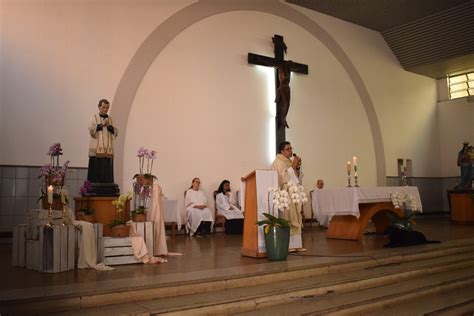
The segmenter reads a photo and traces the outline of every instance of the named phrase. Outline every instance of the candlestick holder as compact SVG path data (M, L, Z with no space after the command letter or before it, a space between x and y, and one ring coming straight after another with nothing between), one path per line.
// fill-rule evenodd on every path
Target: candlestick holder
M408 186L407 177L405 172L402 172L401 174L401 178L402 186Z
M347 179L348 183L347 187L352 187L351 182L351 174L349 170L347 172Z
M66 210L66 206L67 205L63 204L62 215L62 221L60 225L62 226L66 226L67 225Z
M45 227L52 228L53 228L54 225L52 221L52 203L49 203L48 216L48 221L45 225Z
M354 166L354 177L355 185L353 186L358 187L359 187L358 182L358 177L357 166Z

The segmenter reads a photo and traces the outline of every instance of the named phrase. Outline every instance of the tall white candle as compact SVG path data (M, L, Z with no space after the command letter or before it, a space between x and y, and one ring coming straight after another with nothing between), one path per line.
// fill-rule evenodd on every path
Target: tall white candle
M347 172L350 172L351 170L351 162L349 161L348 160L346 168Z
M47 189L47 194L48 202L49 204L53 204L53 186L51 185L49 185Z
M356 156L353 156L353 160L352 158L353 162L353 164L356 168L358 160Z

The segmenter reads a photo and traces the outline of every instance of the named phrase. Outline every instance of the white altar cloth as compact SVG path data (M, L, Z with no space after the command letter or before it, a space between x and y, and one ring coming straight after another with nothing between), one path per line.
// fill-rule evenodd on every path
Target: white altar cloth
M164 218L164 222L166 223L170 223L175 222L177 226L177 227L178 232L181 228L182 224L182 218L180 208L177 206L179 205L178 200L173 200L163 199Z
M357 187L326 189L315 190L313 198L314 202L313 207L316 213L329 216L351 215L359 218L360 214L359 209L359 203L391 202L390 195L396 193L405 194L409 194L413 196L418 206L421 213L422 207L418 189L417 187L402 186L400 187Z

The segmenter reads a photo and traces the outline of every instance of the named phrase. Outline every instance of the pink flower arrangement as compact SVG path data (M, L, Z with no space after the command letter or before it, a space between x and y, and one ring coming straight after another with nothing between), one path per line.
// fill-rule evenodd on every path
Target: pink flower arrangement
M146 212L146 210L148 207L149 198L151 197L151 190L152 186L147 182L143 182L141 176L145 179L153 181L156 177L152 174L152 170L154 161L157 157L157 152L154 150L150 150L142 147L137 151L137 156L139 159L139 173L132 178L137 180L133 182L134 200L134 212L138 214Z
M50 157L50 163L45 165L40 168L40 177L45 177L54 185L58 186L62 186L63 180L65 176L70 161L68 160L60 167L59 160L59 156L63 154L62 149L60 143L55 143L51 145L47 153Z
M157 152L154 150L150 150L142 147L138 150L137 155L138 159L139 157L139 168L140 174L145 174L152 175L153 162L157 157ZM144 172L145 170L144 171L145 159L146 161L146 172Z

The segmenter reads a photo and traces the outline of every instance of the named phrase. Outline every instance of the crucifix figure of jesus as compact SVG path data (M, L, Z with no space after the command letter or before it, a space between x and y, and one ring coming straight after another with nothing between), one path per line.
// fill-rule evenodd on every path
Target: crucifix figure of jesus
M280 143L286 140L286 128L289 128L286 118L290 105L290 85L289 87L291 71L302 74L308 74L308 65L297 63L290 60L284 60L284 55L287 51L287 47L281 35L274 35L272 39L274 46L274 58L251 53L248 53L248 63L250 64L266 66L275 68L275 80L276 96L275 100L277 109L275 118L276 140L276 145L277 151Z

